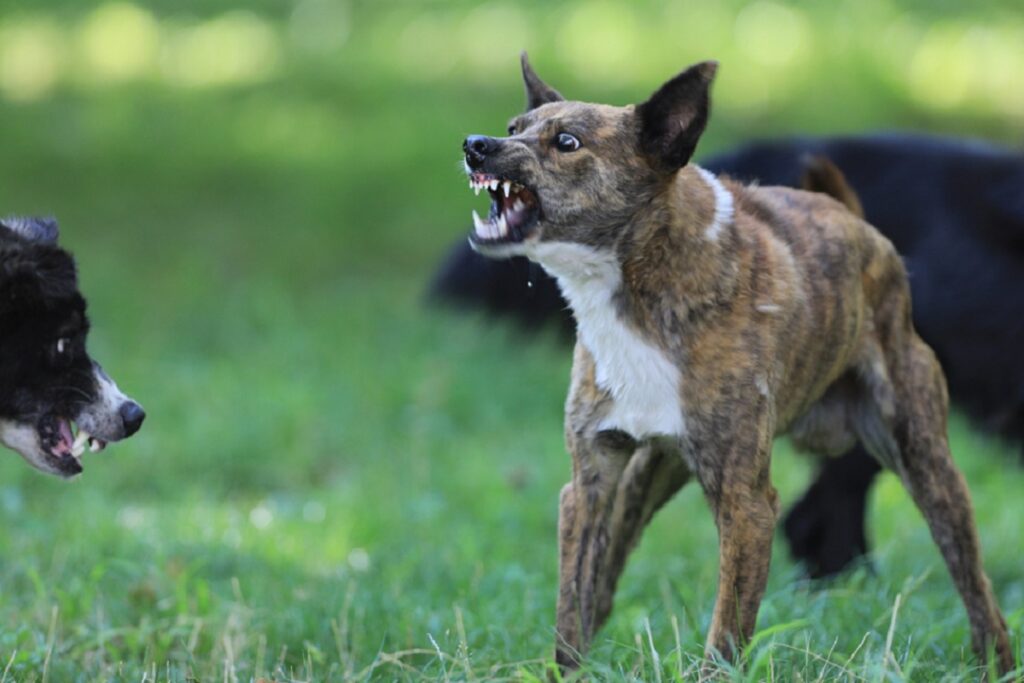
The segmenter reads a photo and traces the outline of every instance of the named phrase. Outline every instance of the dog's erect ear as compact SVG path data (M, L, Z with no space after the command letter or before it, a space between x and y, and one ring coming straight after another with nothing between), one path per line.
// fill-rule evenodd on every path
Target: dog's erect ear
M565 99L560 93L546 84L538 77L529 64L527 52L523 51L521 55L521 63L527 98L527 111L534 109L546 103L561 101Z
M709 89L719 64L714 61L707 61L690 67L666 83L645 102L637 106L636 110L640 124L640 149L657 168L666 171L673 171L685 165L691 157L707 122L710 106Z
M56 219L52 217L8 217L0 219L0 226L4 227L31 241L49 244L56 244L59 234L59 229Z

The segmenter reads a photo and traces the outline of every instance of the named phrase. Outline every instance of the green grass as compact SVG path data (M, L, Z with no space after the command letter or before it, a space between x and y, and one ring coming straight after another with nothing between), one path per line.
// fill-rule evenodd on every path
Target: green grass
M761 2L761 19L797 25L801 48L784 64L750 50L751 19L732 27L742 3L632 6L579 3L557 10L540 3L509 5L357 3L349 7L347 43L317 52L295 36L291 5L266 1L245 5L277 36L279 64L257 80L195 89L171 82L155 67L119 84L93 84L67 54L52 87L33 99L0 94L0 206L4 211L54 213L62 220L63 240L77 254L93 317L92 351L150 414L138 437L87 459L85 476L70 484L33 473L13 454L0 463L0 681L176 681L537 680L550 668L556 576L556 500L570 469L561 438L561 408L571 360L553 336L527 337L499 323L425 308L421 291L439 257L464 228L473 202L457 168L459 142L467 132L498 131L521 104L514 51L529 46L538 70L569 95L622 102L642 97L673 70L708 55L723 60L721 91L704 152L762 135L903 127L1021 139L1019 100L997 97L999 72L974 80L993 55L1020 64L1017 44L1000 37L1023 26L1011 3L941 4L876 2L794 5L797 18ZM895 481L888 476L874 493L870 512L877 572L859 571L828 586L807 586L778 542L769 587L742 680L975 680L965 616L922 520ZM692 677L709 621L716 583L716 534L699 490L690 486L656 518L621 582L615 613L597 639L589 665L596 679L650 681ZM1024 580L1019 563L1023 472L1009 451L953 420L954 450L972 488L990 575L1014 634L1024 628ZM69 51L95 5L55 2L0 8L0 83L11 27L44 19ZM237 8L238 4L157 2L147 5L169 51L178 32ZM956 58L977 34L990 38L987 51L967 51L967 84L950 96L933 88L931 40L947 39ZM814 467L780 443L773 470L784 501L793 501ZM504 11L512 32L489 34L496 51L474 53L474 24ZM633 61L600 59L625 45L636 52ZM750 90L752 78L780 84L767 92ZM877 49L883 27L900 40ZM943 77L956 86L963 69Z

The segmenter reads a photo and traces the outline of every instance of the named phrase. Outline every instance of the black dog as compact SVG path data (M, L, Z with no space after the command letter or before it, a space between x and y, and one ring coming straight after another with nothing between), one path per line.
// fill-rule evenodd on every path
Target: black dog
M799 186L807 156L825 156L838 166L860 198L868 221L890 238L905 259L910 274L914 322L919 333L940 357L953 399L985 429L1024 445L1024 266L1024 155L984 143L904 134L840 138L805 138L755 144L703 161L708 170L767 185ZM842 457L828 461L813 484L787 516L784 528L795 557L804 562L810 575L817 577L838 572L868 550L863 523L867 492L880 467L859 446ZM531 327L555 320L571 336L574 323L554 281L523 259L496 261L483 259L462 242L454 246L430 288L434 298L513 317Z
M21 454L34 468L67 478L82 472L81 457L87 447L94 452L137 432L146 416L141 406L124 395L86 351L86 338L89 328L85 300L79 291L75 263L70 254L57 246L58 227L52 219L0 218L0 442Z

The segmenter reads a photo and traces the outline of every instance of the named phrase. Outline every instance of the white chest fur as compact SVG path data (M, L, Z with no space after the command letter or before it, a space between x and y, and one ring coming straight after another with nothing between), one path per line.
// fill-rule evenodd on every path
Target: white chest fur
M654 436L682 436L685 429L683 407L681 403L679 370L658 347L645 339L618 316L613 298L621 284L621 270L614 255L573 243L540 243L531 246L528 255L555 276L576 317L579 339L595 359L597 384L611 394L614 406L601 424L600 429L620 429L639 439Z

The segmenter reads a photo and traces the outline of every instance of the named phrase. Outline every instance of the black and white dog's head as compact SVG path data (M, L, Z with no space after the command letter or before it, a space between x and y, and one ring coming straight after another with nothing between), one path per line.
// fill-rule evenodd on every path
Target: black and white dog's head
M33 466L42 471L68 478L82 472L81 457L85 450L98 451L108 443L129 437L139 429L145 416L141 406L124 395L85 350L89 327L85 300L79 291L75 263L70 254L57 246L58 227L54 219L4 218L0 220L0 442L21 454Z

